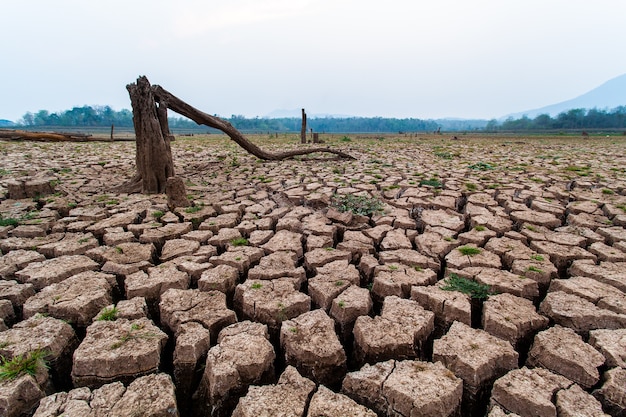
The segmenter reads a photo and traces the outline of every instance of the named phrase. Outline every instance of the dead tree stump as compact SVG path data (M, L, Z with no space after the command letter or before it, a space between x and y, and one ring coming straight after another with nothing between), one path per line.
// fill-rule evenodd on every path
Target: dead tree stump
M137 79L137 83L127 85L133 111L133 121L136 138L136 161L137 173L133 179L123 187L126 192L140 192L148 194L165 192L167 179L175 175L170 143L170 133L167 124L167 104L162 101L157 106L151 86L148 80L145 76Z

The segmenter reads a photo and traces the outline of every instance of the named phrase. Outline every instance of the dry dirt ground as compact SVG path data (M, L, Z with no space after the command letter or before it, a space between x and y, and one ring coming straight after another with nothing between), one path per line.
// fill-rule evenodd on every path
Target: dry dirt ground
M118 194L112 190L134 174L134 142L54 143L0 142L0 356L0 415L5 416L311 416L625 416L626 401L626 137L500 137L411 135L324 137L328 145L350 152L356 160L330 159L324 156L277 162L258 161L221 135L179 137L172 145L177 175L183 178L191 207L170 209L165 195ZM266 149L298 147L296 137L261 135L250 138ZM366 216L344 211L378 201L380 211Z

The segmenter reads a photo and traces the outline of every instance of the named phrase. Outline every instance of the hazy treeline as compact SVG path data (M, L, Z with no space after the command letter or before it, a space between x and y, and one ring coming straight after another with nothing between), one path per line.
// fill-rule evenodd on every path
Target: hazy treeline
M116 111L108 106L82 106L61 112L51 113L46 110L41 110L35 113L27 112L17 124L30 127L43 126L76 127L109 127L113 124L117 127L133 127L132 112L126 109ZM317 132L398 132L435 131L439 128L439 124L433 121L417 119L399 119L375 117L373 118L352 117L348 118L309 118L307 127ZM299 132L301 127L301 119L296 117L292 118L247 118L243 116L234 115L226 119L236 128L244 131ZM170 128L207 131L207 128L183 117L169 117Z
M620 106L612 110L584 109L572 109L561 113L554 117L544 114L539 115L532 119L526 116L518 119L509 118L501 123L495 120L491 120L484 129L488 131L496 131L500 130L509 131L555 130L578 129L582 130L589 129L626 129L626 106Z

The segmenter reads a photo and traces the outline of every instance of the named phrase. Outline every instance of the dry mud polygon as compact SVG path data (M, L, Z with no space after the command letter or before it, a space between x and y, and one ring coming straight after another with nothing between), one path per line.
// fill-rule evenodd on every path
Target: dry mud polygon
M496 137L415 135L322 137L329 145L352 154L355 160L341 160L322 155L278 162L259 161L220 134L178 138L171 144L176 172L185 184L189 207L169 208L166 195L119 194L113 190L135 173L135 147L133 142L54 143L0 142L0 216L7 225L0 227L0 350L3 362L41 351L50 368L0 382L0 416L204 416L417 416L626 416L626 365L626 137ZM343 212L330 205L337 195L380 199L383 211L370 215ZM453 275L490 286L486 301L447 287ZM253 135L252 140L264 148L275 150L302 147L293 135ZM9 188L21 182L35 186L34 198L8 200Z

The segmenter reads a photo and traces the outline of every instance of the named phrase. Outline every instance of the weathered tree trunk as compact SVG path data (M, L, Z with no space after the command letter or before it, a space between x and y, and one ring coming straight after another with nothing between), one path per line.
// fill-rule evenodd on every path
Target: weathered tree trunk
M127 85L133 110L133 121L136 138L136 158L137 174L130 182L122 187L126 192L159 193L165 192L167 178L175 175L173 161L171 153L169 129L167 125L167 108L164 102L157 107L151 86L146 77L139 77L136 83Z
M307 118L306 113L304 107L302 110L302 116L301 135L301 144L306 144L306 132Z

